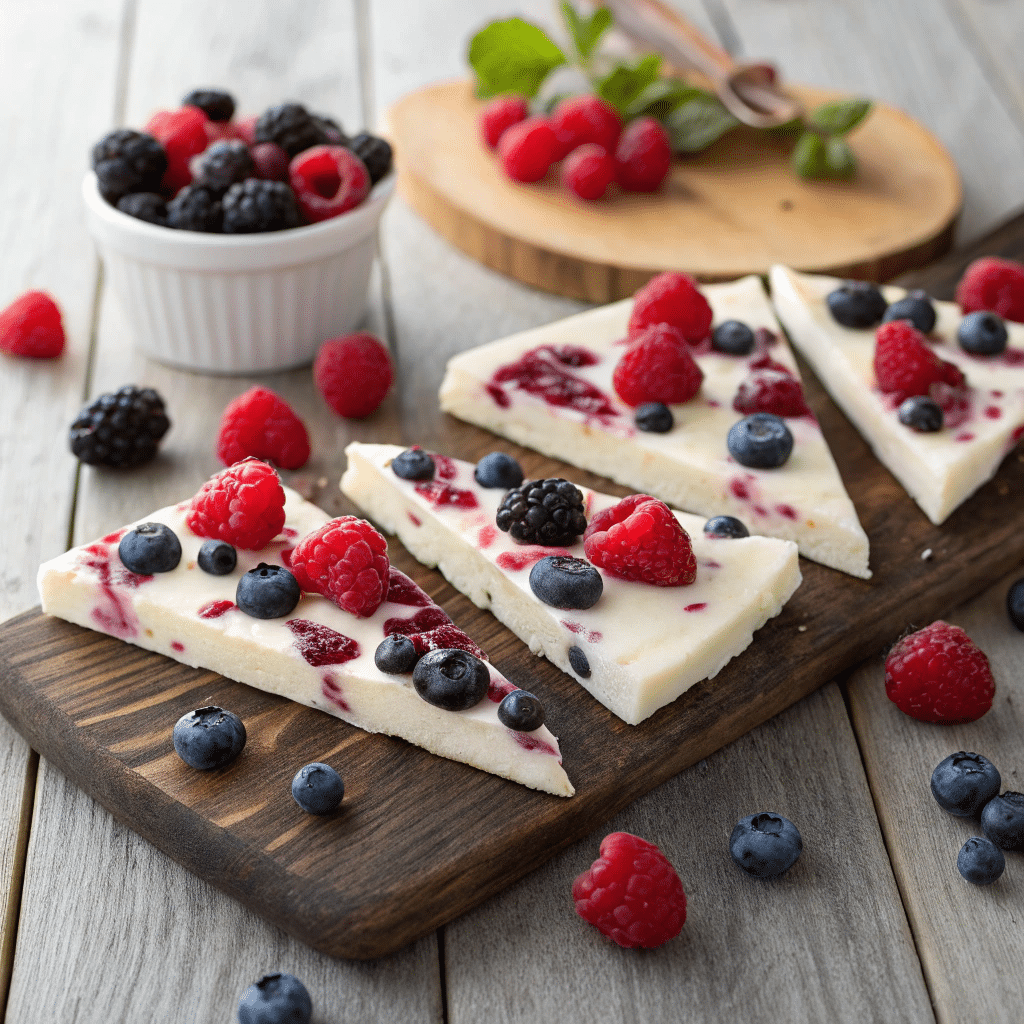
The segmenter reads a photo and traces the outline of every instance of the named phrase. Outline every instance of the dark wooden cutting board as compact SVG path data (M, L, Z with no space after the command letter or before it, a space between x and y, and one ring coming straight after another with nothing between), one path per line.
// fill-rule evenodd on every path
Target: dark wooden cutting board
M386 737L368 735L320 713L44 615L35 609L0 626L0 709L30 743L112 813L186 867L304 941L332 955L367 959L395 950L484 900L613 816L620 808L887 645L909 624L923 625L976 593L1024 558L1021 500L1024 489L1024 455L1010 454L996 477L940 527L932 526L878 461L808 373L807 390L871 541L872 581L857 580L802 559L804 582L783 613L759 631L752 646L713 680L701 683L638 727L625 726L559 670L532 656L519 640L392 542L392 560L428 590L472 636L485 645L501 671L543 697L578 794L568 800L540 794ZM172 724L184 711L213 702L236 710L246 723L250 742L235 764L214 773L195 773L178 760L171 745ZM341 769L347 788L343 809L324 820L301 814L290 797L290 780L299 765L325 759ZM473 459L494 447L493 435L446 419L437 424L453 454ZM914 282L948 298L963 257L917 275ZM1024 217L975 250L1024 254ZM523 450L522 460L530 474L559 472L560 464ZM625 490L564 466L566 475L620 494Z

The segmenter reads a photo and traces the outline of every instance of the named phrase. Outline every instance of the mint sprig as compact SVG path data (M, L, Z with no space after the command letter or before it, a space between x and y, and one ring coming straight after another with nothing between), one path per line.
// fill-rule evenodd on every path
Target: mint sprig
M567 0L562 0L560 8L565 24L572 40L575 51L581 65L587 66L603 35L611 25L613 20L611 12L606 8L600 7L590 16L580 15Z
M851 178L856 173L856 158L845 136L864 121L871 109L870 101L862 99L851 99L827 103L812 111L805 122L804 130L798 138L791 156L791 166L798 175L804 178L844 180Z
M532 99L549 73L567 62L566 56L541 28L519 18L491 22L473 37L469 45L468 59L476 75L476 95L483 99L506 94L516 94Z

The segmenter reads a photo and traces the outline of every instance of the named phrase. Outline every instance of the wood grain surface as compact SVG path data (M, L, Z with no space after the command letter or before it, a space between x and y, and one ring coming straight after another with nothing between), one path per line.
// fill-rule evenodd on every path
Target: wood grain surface
M602 303L627 297L660 270L686 271L707 282L767 271L775 262L810 271L885 280L934 260L949 248L962 195L957 169L938 140L904 113L880 103L851 137L859 162L855 179L842 183L800 180L788 165L792 139L742 128L730 133L703 153L675 161L660 190L646 195L613 192L599 202L583 203L571 195L552 170L543 181L526 186L506 178L497 157L480 142L477 121L482 104L474 98L471 83L461 80L427 87L402 98L388 110L387 121L399 155L399 189L407 201L444 237L484 264L532 286L578 299ZM810 110L837 94L791 87Z

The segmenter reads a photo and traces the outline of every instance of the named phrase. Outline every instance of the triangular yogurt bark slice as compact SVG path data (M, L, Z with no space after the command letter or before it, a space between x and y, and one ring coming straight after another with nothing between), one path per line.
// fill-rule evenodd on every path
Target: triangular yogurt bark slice
M699 393L687 403L671 406L675 424L668 433L643 432L634 425L634 411L617 396L611 374L622 354L634 300L624 300L463 352L450 359L440 391L441 409L551 456L603 475L675 506L707 516L726 514L740 519L754 533L795 541L804 556L857 577L868 578L869 543L817 421L809 414L785 419L795 441L791 457L778 469L747 468L734 462L725 444L728 431L743 415L732 407L740 385L766 355L798 379L800 374L758 277L749 276L731 283L703 287L717 324L738 319L756 332L757 344L750 356L735 356L716 351L706 341L692 352L705 377Z
M261 562L287 566L289 553L301 537L323 525L331 517L286 487L284 530L260 552L239 549L236 570L221 577L200 570L196 560L202 540L186 525L187 502L159 510L139 522L159 522L171 528L181 542L182 558L174 570L143 577L128 570L120 560L117 544L134 523L89 544L72 549L39 567L38 584L45 612L167 656L192 667L200 667L328 713L364 730L400 737L431 752L561 797L575 792L562 766L557 740L544 725L530 733L507 729L497 717L498 701L517 688L485 660L491 681L488 696L470 710L451 712L429 704L416 693L410 675L385 674L374 665L374 651L388 633L425 634L448 626L458 642L433 642L432 646L471 646L439 606L409 578L392 567L388 597L371 617L357 618L318 594L303 594L291 615L275 619L254 619L236 607L235 594L240 577Z
M530 570L544 556L565 554L584 559L582 540L562 549L518 544L494 525L497 508L506 492L500 488L484 488L475 481L473 464L435 454L436 479L420 482L399 478L390 465L403 448L391 445L352 443L347 447L348 467L340 483L343 492L384 529L397 535L409 551L425 564L438 567L451 583L481 608L487 608L532 649L572 676L600 702L627 724L636 725L701 680L712 677L752 642L753 633L780 610L801 582L796 544L772 538L712 539L703 534L704 519L687 513L673 513L690 536L697 561L697 580L689 586L662 587L620 579L603 572L603 593L593 608L569 611L551 607L535 597L529 582ZM614 497L581 487L587 518L619 501Z
M957 304L932 300L938 318L928 340L938 357L956 365L967 378L966 404L960 404L953 419L947 416L943 429L930 433L918 432L899 422L897 403L879 390L874 374L875 328L855 329L840 325L830 313L825 297L844 282L834 277L802 274L778 265L771 270L772 297L781 320L791 338L838 405L866 439L877 456L935 524L940 524L970 495L995 474L1003 458L1024 435L1024 326L1007 321L1008 347L1000 356L975 356L964 351L955 340L962 316ZM889 286L880 288L889 304L905 296L905 289Z

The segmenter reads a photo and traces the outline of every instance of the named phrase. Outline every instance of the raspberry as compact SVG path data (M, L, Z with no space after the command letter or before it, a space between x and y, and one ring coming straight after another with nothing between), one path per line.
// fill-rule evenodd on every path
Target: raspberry
M371 334L360 332L324 342L317 354L313 368L314 382L327 404L339 415L349 418L362 418L370 415L378 408L390 388L393 378L391 362L387 351L378 339Z
M928 394L933 385L944 383L956 388L964 384L963 374L954 366L940 359L927 344L925 337L906 320L896 320L881 325L876 332L874 367L876 378L881 391L894 396L898 403L909 397Z
M645 116L637 119L627 126L620 137L615 152L618 184L625 190L635 192L652 192L659 187L667 175L671 164L671 150L668 136L664 129L654 118Z
M770 367L756 369L741 383L733 403L733 409L744 414L769 413L784 417L798 417L810 413L805 401L801 383L785 368L778 364L774 364Z
M36 358L53 358L61 355L65 346L65 337L60 310L53 299L43 291L28 291L14 301L0 313L0 350L8 354Z
M678 934L686 920L686 896L676 871L657 846L629 833L615 832L601 842L599 858L573 882L572 891L577 913L623 948L655 948Z
M256 132L256 126L259 119L259 115L252 115L233 122L234 136L240 139L252 148L257 145Z
M526 100L519 96L502 96L492 100L483 107L479 117L479 125L482 136L487 145L493 149L497 147L500 139L505 130L527 118L530 112Z
M977 720L991 708L995 691L995 685L988 659L962 629L940 620L905 637L894 646L885 661L885 684L887 696L905 713L918 720L942 724L958 724Z
M341 146L313 146L292 159L289 169L289 180L300 208L307 221L316 222L333 218L355 207L365 199L370 189L370 176L365 164L350 150Z
M712 310L693 278L685 274L670 272L664 272L654 277L635 294L633 310L629 321L628 334L631 338L639 331L653 324L667 323L681 330L687 341L693 344L701 343L708 335L713 317Z
M612 380L615 391L624 402L634 407L651 402L660 402L667 405L686 402L698 393L703 379L703 373L692 357L682 332L664 322L646 328L634 337L614 369Z
M542 116L528 118L508 128L502 135L498 145L499 156L506 175L513 180L521 182L534 182L543 178L555 161L556 141L550 125Z
M198 536L224 541L247 550L261 550L281 531L285 521L285 495L276 472L266 463L250 458L221 471L208 480L193 498L186 516L187 525Z
M980 310L992 311L1009 320L1024 322L1024 267L1021 263L996 257L985 257L971 262L957 286L956 299L964 314Z
M228 404L222 414L217 441L217 456L226 467L248 457L254 457L269 462L282 469L295 470L304 465L311 454L307 430L286 401L268 388L255 386Z
M291 570L304 591L318 593L330 599L343 610L358 617L369 617L387 597L390 572L386 539L367 522L352 516L344 516L329 521L300 540L291 554Z
M250 151L256 170L256 176L262 179L284 182L289 181L289 168L290 160L286 152L275 143L260 143L251 147Z
M586 94L567 98L559 103L550 117L550 124L556 139L556 159L561 159L583 144L590 143L597 144L610 154L614 152L622 130L622 123L617 111L596 95Z
M599 144L587 143L575 148L566 159L562 166L561 177L565 186L582 200L597 200L603 196L608 186L615 179L615 164L613 159Z
M696 578L696 561L689 536L665 503L648 495L631 496L596 514L591 520L584 535L584 551L589 560L607 573L620 578L661 586L684 586L692 584Z
M460 649L483 661L487 660L487 654L460 629L449 622L436 627L428 631L410 634L417 656L421 656L433 650L442 649Z
M207 117L198 107L184 106L175 111L159 111L152 116L143 131L155 138L163 145L167 159L167 169L163 176L162 186L173 195L191 181L190 163L191 158L202 152L209 142L205 128Z

